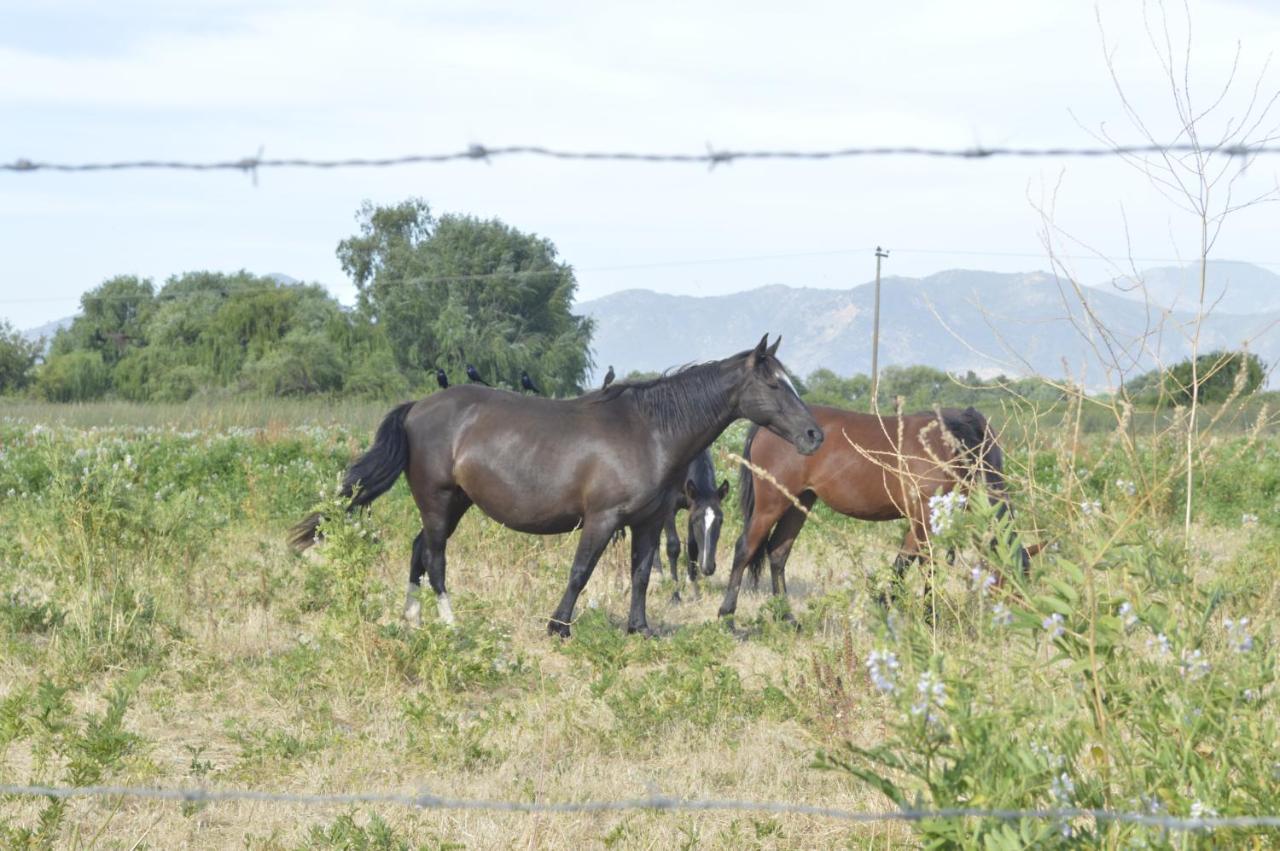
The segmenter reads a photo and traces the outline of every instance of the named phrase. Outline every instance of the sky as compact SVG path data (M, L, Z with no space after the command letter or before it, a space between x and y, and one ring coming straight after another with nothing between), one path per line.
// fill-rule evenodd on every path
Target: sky
M1095 146L1102 128L1122 143L1145 141L1125 113L1105 60L1108 54L1129 103L1157 140L1172 140L1177 125L1168 82L1146 30L1141 2L805 3L455 3L193 2L160 4L0 0L0 159L75 162L147 158L223 161L257 153L278 157L373 157L461 150L472 144L669 152L762 148L816 149L859 145L986 146ZM1115 159L989 159L980 161L883 158L817 162L739 162L722 166L588 163L509 158L373 170L226 172L0 173L0 316L25 329L76 312L79 294L118 274L136 274L156 281L189 270L246 270L321 282L347 304L355 296L334 255L337 242L354 233L361 201L388 204L419 195L437 211L492 217L551 239L578 274L580 300L634 287L703 296L767 285L850 287L873 278L875 245L890 249L885 274L920 276L953 267L1025 272L1049 267L1043 236L1049 208L1056 247L1082 282L1098 283L1114 272L1100 257L1152 266L1197 254L1197 221L1136 168ZM1243 112L1259 78L1263 98L1280 88L1280 70L1265 65L1280 37L1280 3L1191 2L1190 86L1196 107L1213 102L1241 49L1234 88L1205 125L1208 136ZM1212 255L1280 267L1275 204L1232 213ZM1236 199L1276 186L1280 155L1257 159L1236 183ZM1179 66L1185 57L1187 15L1173 2L1170 37ZM1280 109L1258 131L1280 125Z

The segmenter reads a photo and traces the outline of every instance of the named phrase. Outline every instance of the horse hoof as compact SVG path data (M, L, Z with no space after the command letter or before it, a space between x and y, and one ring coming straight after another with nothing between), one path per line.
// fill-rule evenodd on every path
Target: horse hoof
M549 636L564 638L566 639L570 637L570 626L566 623L554 620L548 622L547 631Z
M677 604L683 602L679 592L680 591L674 591L670 599L670 603Z
M653 638L655 634L647 625L637 627L635 626L628 626L627 630L628 634L638 634L645 639Z

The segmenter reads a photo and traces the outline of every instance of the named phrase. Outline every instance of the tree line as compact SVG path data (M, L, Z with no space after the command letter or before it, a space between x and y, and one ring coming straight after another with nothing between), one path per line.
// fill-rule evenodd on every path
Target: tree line
M26 342L7 324L0 325L0 392L27 392L51 401L86 401L109 396L137 401L183 401L199 393L299 396L312 395L393 398L434 389L437 368L459 379L470 362L493 384L518 388L522 370L543 390L560 396L582 391L590 367L591 320L571 313L577 280L550 240L521 232L500 221L450 214L435 217L424 200L415 199L381 208L367 203L358 211L359 232L338 244L338 259L359 290L357 306L347 310L319 285L287 282L246 273L194 272L170 277L161 287L135 276L114 277L82 296L80 314L53 338L47 358L41 358L42 345Z
M492 384L518 389L523 371L546 393L562 397L582 392L591 366L592 320L571 313L577 280L550 240L522 232L498 220L451 214L435 216L426 202L415 198L388 207L364 203L357 214L358 232L337 245L337 258L359 292L355 308L346 309L320 286L239 273L194 272L170 277L161 287L135 276L113 277L81 297L81 314L54 336L46 358L42 343L29 341L0 319L0 394L26 393L57 403L110 397L136 401L184 401L198 394L402 398L435 390L438 368L459 383L470 363ZM927 366L889 366L881 372L879 391L882 410L901 397L907 410L973 405L1011 394L1039 404L1063 399L1064 388L1038 378L955 376ZM1255 392L1265 382L1265 364L1251 352L1216 351L1198 357L1194 374L1201 402L1212 403ZM1188 403L1194 386L1190 359L1131 378L1119 392L1143 409ZM822 368L795 382L807 402L870 411L870 376L841 376Z

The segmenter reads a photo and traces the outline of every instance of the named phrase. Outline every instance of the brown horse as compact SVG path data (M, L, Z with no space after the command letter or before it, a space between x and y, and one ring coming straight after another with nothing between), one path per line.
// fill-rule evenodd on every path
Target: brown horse
M414 541L404 615L413 623L420 622L420 579L426 572L443 621L453 621L445 584L445 545L464 514L473 504L505 526L532 534L558 534L582 529L566 590L548 625L548 632L567 636L576 601L614 530L628 525L632 531L632 595L628 631L648 632L644 600L661 527L691 461L733 421L744 417L787 440L805 454L818 450L824 435L792 387L765 336L754 349L645 382L622 382L575 399L556 400L475 386L456 386L394 409L379 426L373 446L347 469L342 488L350 512L368 504L391 487L404 471L421 516L422 530ZM300 550L312 544L322 517L314 513L292 528L289 540Z
M780 441L754 428L748 432L742 456L752 464L768 473L775 483L765 482L746 465L740 469L739 497L744 519L720 616L733 615L744 570L749 566L757 582L765 555L769 557L773 594L786 595L785 564L810 509L819 498L840 514L865 520L882 521L908 518L908 528L894 567L900 577L910 563L927 557L931 496L970 486L981 475L992 503L1000 505L1000 515L1011 511L1003 478L1003 455L984 416L973 408L903 416L877 416L821 406L810 407L817 421L829 438L820 450L804 458ZM1024 573L1029 565L1028 551L1014 541ZM797 507L777 486L795 497L804 509Z

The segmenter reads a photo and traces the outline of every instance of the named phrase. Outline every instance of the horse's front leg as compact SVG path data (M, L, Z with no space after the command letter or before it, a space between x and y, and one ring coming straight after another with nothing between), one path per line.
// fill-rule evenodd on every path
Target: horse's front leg
M646 598L651 569L658 549L660 533L663 525L661 516L640 525L632 525L632 593L630 614L628 624L628 632L638 632L647 636L652 634L648 626L646 616Z

